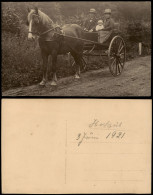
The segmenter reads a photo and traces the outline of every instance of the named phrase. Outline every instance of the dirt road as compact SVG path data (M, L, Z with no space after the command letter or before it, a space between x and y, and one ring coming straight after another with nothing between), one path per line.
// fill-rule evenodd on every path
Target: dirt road
M58 81L58 86L52 87L49 82L45 87L40 87L39 85L35 85L21 88L13 89L3 92L2 96L91 96L89 97L96 96L100 96L104 97L109 96L150 96L151 94L151 56L146 56L144 57L140 57L128 62L126 62L124 70L122 74L118 77L113 77L110 73L108 67L99 70L93 71L89 71L85 73L82 73L80 80L76 80L72 77L63 78Z

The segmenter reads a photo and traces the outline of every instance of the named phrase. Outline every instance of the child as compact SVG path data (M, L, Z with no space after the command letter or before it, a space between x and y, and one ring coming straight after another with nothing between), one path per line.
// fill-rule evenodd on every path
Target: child
M104 21L100 20L99 19L98 24L96 27L96 31L100 31L100 30L104 29L103 22Z

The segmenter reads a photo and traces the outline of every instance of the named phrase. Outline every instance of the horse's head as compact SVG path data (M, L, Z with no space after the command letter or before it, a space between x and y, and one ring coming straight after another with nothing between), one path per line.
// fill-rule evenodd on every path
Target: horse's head
M35 34L36 35L40 35L40 37L43 33L51 28L53 28L53 24L54 25L52 20L44 13L42 11L38 10L37 6L35 9L28 10L28 16L27 21L29 26L28 39L31 40L36 38ZM47 34L46 35L47 37Z
M40 21L40 17L38 8L34 8L36 9L34 9L29 10L28 8L28 13L27 22L29 26L28 39L30 40L35 39L36 36L34 36L38 34L38 28Z

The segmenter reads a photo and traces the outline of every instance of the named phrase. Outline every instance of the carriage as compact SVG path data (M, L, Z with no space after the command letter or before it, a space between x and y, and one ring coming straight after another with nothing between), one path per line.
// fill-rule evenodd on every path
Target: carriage
M35 10L31 10L28 15L29 28L28 37L29 40L32 40L34 34L39 34L39 44L41 51L43 62L43 78L39 85L43 86L46 84L47 78L47 72L48 56L51 55L52 59L53 78L51 84L52 85L57 85L57 79L56 75L57 67L56 69L57 56L69 53L73 56L75 62L76 68L75 78L78 79L80 78L80 68L81 64L87 65L85 58L89 56L95 56L99 57L108 56L108 62L110 71L113 76L119 76L123 71L126 58L126 48L124 40L121 35L119 29L115 28L111 31L104 31L92 32L82 32L82 28L76 24L65 25L62 29L57 25L55 25L51 19L45 14L36 8ZM33 28L38 25L39 23L39 28ZM48 26L53 28L48 29ZM81 40L83 43L79 44ZM46 29L43 28L46 27ZM67 47L64 46L67 45Z
M103 34L104 31L94 32L85 32L84 47L83 55L82 60L85 69L86 65L87 67L88 60L87 60L89 56L106 57L108 58L108 63L109 69L112 75L114 76L118 76L122 73L126 59L126 47L125 42L119 30L117 29L115 29L109 32L111 33L109 34L104 39ZM73 65L75 62L72 63L72 64Z

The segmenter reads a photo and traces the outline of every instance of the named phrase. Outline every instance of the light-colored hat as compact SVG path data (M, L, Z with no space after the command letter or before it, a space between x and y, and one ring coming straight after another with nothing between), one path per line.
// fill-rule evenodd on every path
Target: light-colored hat
M102 20L98 20L98 24L103 24L103 21Z
M91 8L89 12L90 13L96 13L96 10L93 8Z
M111 14L111 9L105 9L104 14Z

